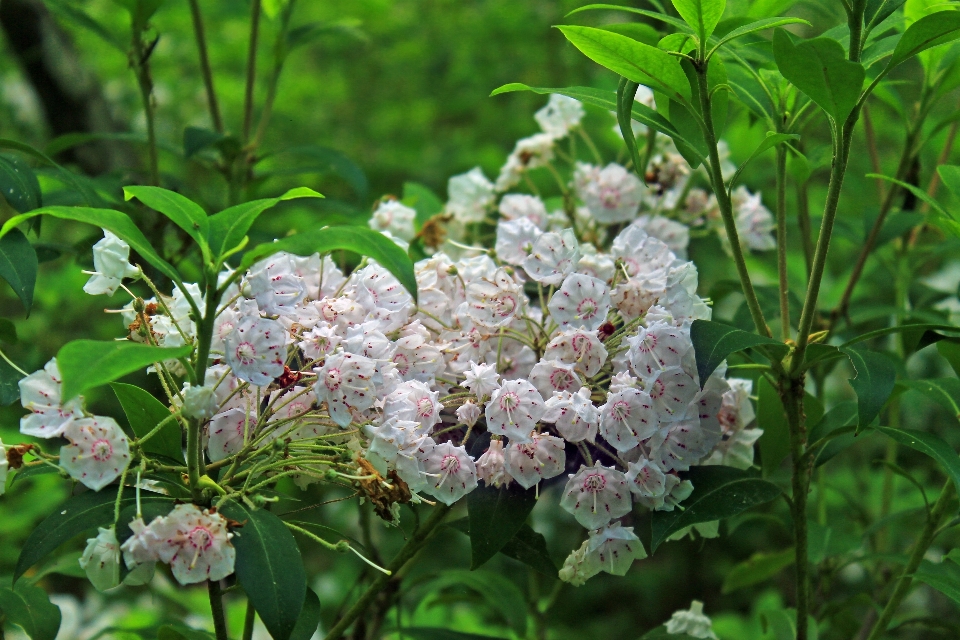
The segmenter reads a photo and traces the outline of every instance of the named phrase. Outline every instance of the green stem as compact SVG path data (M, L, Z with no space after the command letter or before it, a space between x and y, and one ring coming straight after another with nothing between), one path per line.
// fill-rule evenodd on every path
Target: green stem
M712 112L706 73L706 64L697 69L698 93L703 121L703 131L709 153L708 169L714 193L717 199L741 285L751 316L760 335L772 337L772 333L766 323L747 268L732 209L732 205L723 180L716 135L712 119Z
M226 623L219 581L210 580L208 583L208 593L215 630L216 640L229 640Z
M261 144L265 135L267 126L272 114L272 110L276 97L279 80L287 54L284 42L286 37L289 24L297 0L289 0L281 17L281 23L274 49L275 53L274 67L268 82L267 93L254 138L249 145L252 151Z
M450 510L451 506L444 505L435 507L429 518L420 525L411 537L385 569L395 574L407 564L426 543L433 532ZM334 640L343 636L344 632L372 603L374 599L387 585L391 577L382 573L377 575L375 579L364 593L325 636L325 640Z
M205 36L205 30L200 11L198 0L189 0L192 20L199 53L201 70L213 126L218 133L224 133L223 123L215 91Z
M145 49L141 31L135 29L132 36L132 62L145 112L148 143L148 159L150 179L150 184L158 187L160 183L158 163L158 154L156 138L154 109L152 93L153 85L149 67L149 58L151 51Z
M878 640L883 637L893 617L909 590L913 580L913 576L935 538L939 524L946 513L956 494L955 486L952 481L948 479L928 518L923 530L914 545L907 563L897 581L896 585L879 618L873 627L867 640Z
M252 640L256 615L256 613L251 601L248 599L246 608L242 640Z
M808 618L810 610L809 595L809 567L807 506L812 466L812 458L806 451L807 436L803 405L804 387L802 378L786 378L781 380L780 391L787 417L789 430L792 465L792 514L795 542L795 570L797 625L797 640L808 640Z
M251 0L251 27L246 72L246 80L244 102L243 137L246 142L249 138L253 122L254 94L256 75L256 61L261 11L261 0Z
M776 219L777 225L776 232L777 254L781 325L781 339L786 340L790 338L789 292L789 286L787 274L787 238L786 215L786 148L782 145L778 145L776 151L776 186L777 190L776 207Z

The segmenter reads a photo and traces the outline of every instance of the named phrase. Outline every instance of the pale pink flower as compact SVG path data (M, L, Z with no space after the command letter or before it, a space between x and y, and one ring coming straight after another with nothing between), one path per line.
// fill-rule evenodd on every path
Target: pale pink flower
M138 275L139 269L129 263L130 246L123 240L108 230L103 229L104 237L93 246L94 272L84 272L92 275L82 289L87 293L93 295L106 294L111 297L120 286L124 278L132 278Z
M494 364L481 364L471 361L468 369L464 371L465 381L460 385L471 391L480 400L490 395L500 386L499 381L499 375Z
M522 265L530 278L544 285L558 285L570 274L575 270L580 259L579 244L571 228L559 232L548 232L541 235L534 244L529 255L523 260Z
M659 421L650 396L646 392L636 389L626 388L614 394L608 394L607 401L600 409L600 434L618 451L628 451L656 433Z
M564 493L560 503L563 508L572 514L581 525L588 529L597 529L606 525L612 520L625 515L631 511L630 493L624 474L611 467L605 467L598 461L593 467L587 467L582 465L576 474L572 474L564 489Z
M638 462L629 464L626 476L631 492L643 498L652 499L661 498L666 492L666 478L662 470L654 463L646 459L642 459Z
M571 130L579 125L585 114L582 104L577 100L558 94L551 94L548 103L534 114L534 118L543 132L557 139L565 137Z
M681 419L685 416L689 406L699 391L698 385L692 376L679 367L672 367L667 369L657 371L654 376L644 381L644 387L652 399L661 421L671 421Z
M345 353L341 351L329 356L322 367L317 370L317 381L314 386L314 391L319 401L327 403L330 416L339 426L346 427L352 420L351 409L363 410L371 407L377 398L377 391L373 379L376 374L376 365L373 360L358 355Z
M591 531L588 541L588 553L595 557L597 565L604 571L613 575L624 576L635 560L646 558L647 554L640 540L633 532L633 527L621 527L620 522L615 522L595 531Z
M420 457L429 480L424 490L449 506L477 487L477 472L474 460L469 456L464 448L455 446L448 441L434 446Z
M307 287L303 277L297 274L293 255L286 252L279 252L253 265L245 278L251 293L261 310L270 315L284 315L295 313L295 307L306 297Z
M208 432L207 450L211 461L215 462L226 458L239 452L247 441L253 437L257 424L257 416L248 414L247 410L240 408L232 408L218 414L213 417L207 426Z
M499 487L510 482L511 478L505 469L505 459L503 442L498 439L492 439L488 449L477 459L476 464L479 479L483 480L487 486Z
M506 194L501 199L498 208L503 220L516 220L522 218L527 218L535 224L538 228L543 229L546 225L548 214L545 205L539 197L525 194Z
M528 379L544 397L550 397L554 392L563 391L570 391L580 388L581 382L574 369L574 365L555 360L541 360L533 367Z
M370 228L383 232L387 232L407 242L412 241L416 233L414 225L416 214L415 210L394 199L387 199L380 202L372 214L369 223Z
M630 221L634 218L640 205L646 188L640 180L623 166L613 163L602 168L577 162L574 178L574 186L578 196L590 211L597 222L604 224Z
M568 391L554 392L552 396L545 401L545 412L542 418L544 422L553 423L562 437L570 442L579 442L585 440L593 442L597 433L600 417L599 409L592 404L590 389L582 386L575 394Z
M522 292L520 286L502 269L498 269L492 278L475 280L468 284L465 291L466 303L466 311L469 316L476 324L489 328L498 328L509 324L518 314L523 304Z
M75 397L65 403L61 403L61 376L54 357L43 368L21 379L18 384L22 406L32 412L20 420L20 430L22 434L43 438L60 437L70 419L82 417L83 396Z
M239 322L233 331L224 338L225 360L238 378L257 386L267 385L283 373L286 354L286 331L282 324L274 320L255 317L246 317Z
M472 401L469 401L457 408L456 413L457 419L468 427L473 427L482 414L482 411L480 407Z
M451 177L448 182L448 201L446 207L446 211L454 215L457 220L463 223L473 223L482 221L495 199L495 192L494 185L485 176L478 166L468 172Z
M607 350L598 337L597 332L584 329L569 329L562 332L550 341L544 353L544 359L553 359L572 364L588 378L597 375L607 358Z
M91 489L98 491L118 477L127 466L130 460L128 440L115 420L109 417L96 416L87 418L77 418L68 422L63 430L63 436L71 442L60 449L60 465L72 477Z
M180 584L191 584L222 579L233 573L236 552L230 541L233 536L227 529L227 521L218 513L206 509L202 511L194 504L182 504L176 506L170 514L156 518L149 526L161 541L157 549L157 556L164 562L170 564L174 576Z
M561 286L551 298L548 307L552 318L562 327L582 327L589 330L596 330L604 323L611 305L609 290L604 282L590 276L579 274L573 274L566 278Z
M703 603L696 600L692 602L689 610L675 611L666 625L667 634L685 634L694 638L717 640L713 630L710 618L703 614Z
M545 408L543 398L534 386L525 380L512 380L504 382L502 386L494 392L485 410L487 429L491 434L506 435L516 442L529 442L531 433L543 415Z
M505 455L505 468L508 474L522 486L527 489L534 486L542 480L558 476L562 473L565 467L564 439L544 434L534 434L529 443L512 443L507 447Z
M693 347L688 333L674 326L661 322L655 322L646 327L641 327L636 335L629 337L626 341L630 345L629 358L635 372L642 378L649 378L659 369L664 369L672 367L679 367L684 354Z
M386 417L417 422L421 427L421 433L426 433L436 424L440 421L440 412L443 406L439 401L439 392L433 391L425 383L415 380L402 383L384 399L383 412Z
M522 217L511 220L501 220L497 226L495 249L498 258L505 263L520 266L531 253L536 242L543 233L534 221L526 217Z

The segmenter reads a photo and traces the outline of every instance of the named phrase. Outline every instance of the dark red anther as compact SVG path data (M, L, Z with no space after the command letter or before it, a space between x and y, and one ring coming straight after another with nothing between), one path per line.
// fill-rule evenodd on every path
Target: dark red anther
M600 327L598 331L598 336L601 341L605 340L611 336L616 330L616 328L614 324L610 322L604 322Z

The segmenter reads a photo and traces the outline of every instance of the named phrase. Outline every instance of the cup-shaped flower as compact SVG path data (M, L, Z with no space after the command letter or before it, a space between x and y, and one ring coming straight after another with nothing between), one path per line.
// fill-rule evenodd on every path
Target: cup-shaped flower
M618 451L628 451L655 434L659 425L659 420L651 398L646 392L631 388L625 388L616 393L608 394L607 401L600 409L600 435Z
M377 397L374 379L376 372L376 365L374 361L363 356L345 353L341 351L327 358L323 366L317 370L317 381L313 387L318 400L326 402L332 419L338 424L345 427L352 421L351 409L363 410L372 406Z
M236 553L230 539L234 535L227 530L227 520L219 514L210 510L202 510L192 504L182 504L176 506L170 514L156 518L149 526L160 541L156 551L159 559L170 565L174 576L179 583L183 585L222 579L233 573Z
M545 403L545 412L542 418L544 422L553 423L562 437L569 442L594 441L600 420L600 412L593 404L590 397L590 389L582 386L576 394L568 391L554 393Z
M471 391L481 401L499 388L499 375L494 364L489 364L485 363L481 364L471 361L468 369L464 371L465 381L460 385Z
M574 369L574 364L562 362L558 360L542 360L532 367L529 377L530 381L544 397L549 398L555 392L572 391L581 387L581 381Z
M129 263L130 246L120 238L104 228L104 237L93 246L94 273L82 289L87 293L93 295L106 294L111 297L121 285L122 279L135 277L139 272L138 268Z
M445 442L432 447L420 456L429 479L424 490L449 506L477 487L477 471L474 460L468 455L464 447L457 447L449 442Z
M487 429L491 434L505 435L515 442L525 443L531 441L531 434L538 421L542 418L545 408L542 396L530 382L521 379L504 382L493 394L485 409Z
M498 328L509 324L518 314L523 303L521 290L519 286L503 269L498 269L491 279L480 279L470 282L465 289L466 301L466 311L470 318L479 325L490 328Z
M286 354L286 331L282 324L274 320L256 317L244 317L224 339L225 359L237 378L256 386L265 386L283 373Z
M605 322L611 305L611 300L608 288L604 282L591 276L576 273L569 276L564 280L562 285L551 298L548 306L551 316L560 326L573 328L582 327L589 330L596 330Z
M107 528L99 527L97 536L87 540L87 545L79 561L80 566L84 569L89 580L96 590L103 592L118 586L120 582L120 547L113 527Z
M513 443L507 448L505 456L505 469L520 485L527 489L534 486L542 480L558 476L564 471L566 461L564 447L564 440L558 437L544 434L534 434L530 443Z
M548 232L541 235L534 244L530 253L522 262L523 268L532 279L544 285L558 285L576 269L580 256L579 244L571 228L559 232Z
M588 542L588 553L594 556L597 564L601 570L611 574L621 576L625 575L635 560L642 559L648 557L646 551L638 537L634 534L632 527L622 527L619 522L614 522L601 529L591 532Z
M130 462L129 445L126 437L116 421L109 417L94 416L87 418L77 418L70 421L63 430L63 436L69 440L70 444L60 448L60 465L72 477L91 489L98 491L118 477Z
M597 529L607 525L610 521L628 514L631 509L631 498L626 479L622 473L611 467L605 467L598 461L591 467L581 466L577 473L571 475L564 489L560 504L564 509L573 514L577 521L587 529Z
M563 331L551 340L544 353L544 359L554 359L575 365L576 369L584 373L588 377L595 376L606 361L608 353L604 345L599 339L597 332L578 328Z
M18 383L22 406L32 412L20 419L20 433L36 437L47 438L61 436L68 422L73 418L82 417L83 398L78 396L65 403L61 403L61 376L54 357L42 369L22 378Z
M492 439L488 448L476 461L476 466L479 479L484 481L487 486L499 487L506 483L510 483L511 477L507 473L505 469L505 459L503 441L496 439Z

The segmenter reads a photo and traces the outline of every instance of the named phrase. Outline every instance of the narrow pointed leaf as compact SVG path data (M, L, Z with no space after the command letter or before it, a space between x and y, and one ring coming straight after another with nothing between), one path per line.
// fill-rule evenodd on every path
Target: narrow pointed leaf
M941 469L954 483L958 490L960 490L960 457L954 449L938 436L934 434L916 430L879 426L875 430L903 445L930 456L940 465Z
M735 468L719 466L692 467L685 477L693 483L694 492L673 511L653 511L651 522L651 554L671 535L693 524L718 520L734 516L753 507L774 500L782 492L778 486L749 473Z
M662 91L674 99L689 102L691 98L690 84L677 59L660 49L644 44L625 36L595 28L578 26L558 26L567 39L585 55L599 64L632 81Z
M706 40L713 32L721 18L726 4L725 0L672 0L673 6L684 20L702 40Z
M903 381L904 385L923 394L950 411L954 417L960 419L960 378L949 377L944 378L917 380L909 380Z
M290 640L311 640L316 633L320 623L321 617L321 604L317 595L312 589L307 588L303 605L301 612L293 631L290 636Z
M289 640L292 636L305 602L307 588L305 571L296 541L284 523L275 515L262 509L253 510L241 503L233 502L222 508L220 513L245 524L237 530L232 541L236 549L236 576L265 626L275 640Z
M207 214L202 208L191 200L180 194L163 188L150 186L127 186L123 190L126 201L135 197L148 207L163 214L182 229L202 247L207 248L207 237L209 230L209 226Z
M412 262L407 253L380 232L365 227L328 227L291 236L273 242L259 245L244 254L239 266L240 270L245 270L255 263L280 251L286 251L297 255L306 256L316 253L324 254L337 250L347 250L373 259L393 274L417 301L417 285Z
M164 420L169 418L171 414L169 409L146 391L136 386L122 383L111 383L111 387L120 402L132 430L137 438L142 438ZM182 438L181 428L176 420L171 420L142 445L146 452L160 455L179 461L183 461Z
M618 123L622 136L633 161L634 171L644 180L645 169L641 160L632 124L632 114L631 107L635 100L636 93L640 85L622 77L619 84L617 95L617 107L616 111Z
M536 494L532 488L525 490L512 483L499 488L483 485L468 494L467 499L469 518L469 532L471 543L471 570L475 570L484 564L505 546L516 534L525 522L536 503Z
M747 332L722 323L695 319L691 327L691 338L694 349L701 388L713 372L730 354L750 348L761 347L774 358L782 358L787 352L788 348L785 344L774 339Z
M11 156L0 156L0 195L17 212L22 213L41 207L41 192L39 183L36 176L31 168L19 158Z
M741 174L750 162L766 151L782 143L790 141L799 140L800 136L795 134L788 134L768 132L765 138L742 164L737 169L730 181L727 188L731 193Z
M714 47L714 50L732 40L754 33L773 28L790 24L800 24L811 25L808 21L799 18L781 17L771 17L752 22L737 28L724 35Z
M25 583L17 584L13 589L0 588L0 611L6 622L18 625L33 640L56 640L61 621L61 613L59 607L51 603L45 590L39 587Z
M789 548L782 551L771 553L758 552L754 554L747 560L733 567L724 577L721 593L727 594L740 589L758 584L772 578L784 569L792 564L795 558L795 552L793 548Z
M22 232L17 229L12 230L0 238L0 276L9 284L20 300L29 315L32 305L38 268L38 260L36 252Z
M893 363L886 357L876 352L852 347L844 347L840 350L848 357L856 373L855 377L849 380L852 387L857 394L858 414L858 430L869 426L878 415L889 398L896 383L896 369Z
M62 376L62 399L66 401L88 390L114 381L126 375L145 368L155 363L165 360L189 356L193 347L189 345L173 348L164 348L127 341L74 340L61 347L57 355L57 363Z
M938 11L921 18L909 26L900 39L887 65L887 70L891 69L917 54L933 47L953 41L960 37L960 11Z
M596 10L617 10L642 15L671 25L683 31L687 31L691 29L684 21L673 16L660 12L619 5L600 3L596 3L577 8L567 14L567 17L583 11Z
M19 399L19 388L18 383L24 376L4 360L0 358L0 406L6 406L12 404Z
M960 605L960 566L951 561L945 560L939 563L935 563L923 559L914 574L914 578L928 585L948 597L956 604Z

